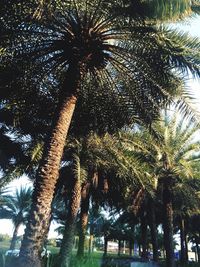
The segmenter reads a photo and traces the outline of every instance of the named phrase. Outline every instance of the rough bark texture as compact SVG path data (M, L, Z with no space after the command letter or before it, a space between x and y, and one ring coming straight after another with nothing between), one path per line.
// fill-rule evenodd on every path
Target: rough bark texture
M163 194L163 206L164 217L163 221L164 237L164 243L166 254L166 266L169 267L174 267L175 265L174 257L173 242L173 214L172 199L170 182L166 183L168 182L164 183Z
M68 130L70 125L77 98L72 92L76 92L78 90L80 77L80 71L77 71L77 68L71 68L68 73L65 84L71 90L68 90L68 96L62 93L60 101L53 125L51 134L46 143L40 167L39 167L34 187L34 189L31 210L21 247L19 259L15 265L15 267L40 267L41 265L39 253L43 244L43 240L46 235L46 229L48 228L51 209L51 204L53 197L55 187L58 177L58 173Z
M71 256L73 245L74 233L76 220L78 211L80 207L81 193L81 185L79 180L76 180L74 186L72 193L71 201L70 202L70 206L68 214L67 219L65 226L65 229L63 239L60 253L61 257L61 263L60 267L69 267L70 263Z
M10 250L14 250L16 246L17 236L19 230L20 224L19 224L17 225L16 225L14 230L12 240L11 241Z
M81 258L84 256L84 249L85 237L87 228L88 220L89 202L89 200L90 196L88 190L89 185L87 184L83 186L81 194L81 208L80 221L79 238L78 248L77 255L80 259Z
M153 250L153 259L156 263L158 260L158 242L157 237L158 235L156 221L155 210L155 206L154 201L152 198L149 203L149 215L148 213L149 221L150 231L151 235L151 239Z

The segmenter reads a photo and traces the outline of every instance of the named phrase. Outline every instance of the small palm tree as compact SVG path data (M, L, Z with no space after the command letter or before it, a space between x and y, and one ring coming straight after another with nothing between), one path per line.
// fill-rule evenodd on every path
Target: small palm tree
M0 218L3 219L8 219L12 220L14 227L13 237L12 238L10 248L11 250L15 249L17 238L18 231L20 226L26 224L29 211L30 211L31 200L32 194L32 188L28 187L21 187L20 189L16 189L16 191L12 194L3 194L4 201L0 209Z

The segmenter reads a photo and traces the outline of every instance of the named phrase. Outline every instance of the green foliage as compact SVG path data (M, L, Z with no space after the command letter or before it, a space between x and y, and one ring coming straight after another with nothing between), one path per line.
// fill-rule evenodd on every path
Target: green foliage
M151 20L158 21L173 21L182 19L189 16L193 13L199 13L199 0L194 1L184 0L171 0L167 1L161 0L123 0L119 1L113 1L112 6L110 3L110 8L111 12L115 11L115 13L122 13L131 18L145 18L148 22L148 20L153 21ZM59 10L64 4L59 0L54 1L50 0L40 0L38 7L35 14L38 19L42 19L43 16L46 10L51 14L56 7ZM87 5L87 2L78 0L76 3L78 8ZM93 1L93 3L98 3L98 1Z
M144 1L146 2L149 9L149 14L147 14L156 20L159 20L164 21L168 20L173 21L171 20L176 20L180 19L184 17L189 17L187 16L191 15L192 11L191 1L189 0L171 0L167 1L163 0L148 0Z
M93 257L89 257L82 260L78 260L74 259L74 263L73 260L71 266L80 267L100 267L101 265L101 259L100 257L96 257L92 256Z
M23 224L26 222L27 216L30 208L32 192L32 188L25 188L21 187L20 189L16 189L15 193L14 194L10 194L8 193L4 195L3 196L5 200L4 204L0 207L0 218L3 219L11 219L15 227L18 225Z
M0 234L0 242L6 241L10 241L10 236L6 234Z
M117 19L110 15L111 1L100 1L97 7L97 1L83 3L74 1L56 2L56 12L52 15L47 15L45 10L50 5L48 1L40 1L40 6L36 8L24 6L23 15L20 19L17 15L16 10L23 9L23 3L16 6L8 5L8 8L15 9L14 18L2 16L4 34L1 42L8 53L2 57L1 95L4 102L2 109L9 109L15 116L15 125L26 133L30 133L35 137L38 132L42 135L49 131L52 120L52 114L56 111L60 90L63 97L66 93L62 88L70 66L81 62L82 71L85 76L75 94L79 95L81 104L76 115L79 120L72 122L72 132L78 135L87 132L87 124L84 131L77 129L81 119L88 124L89 131L97 129L102 134L108 130L113 131L135 121L151 124L152 120L158 117L160 108L171 102L174 96L179 95L178 105L184 112L188 111L185 100L190 94L184 95L179 78L189 71L194 75L200 76L199 66L200 64L199 41L179 32L157 27L146 26L141 19L124 20L120 15ZM84 182L87 178L87 171L91 166L100 168L104 173L103 179L107 174L109 187L106 195L101 183L103 180L95 182L101 186L94 192L112 206L116 205L118 199L122 200L132 193L134 186L146 188L150 192L156 188L153 183L158 177L162 179L166 173L172 175L174 179L190 178L194 175L192 167L199 163L199 158L190 155L191 150L197 152L198 147L191 146L185 147L179 141L186 142L189 137L184 131L176 132L178 138L172 140L176 122L172 127L162 131L162 127L158 127L163 144L155 142L150 143L148 147L142 144L144 140L149 142L153 141L151 136L138 142L131 140L124 146L112 136L106 135L101 138L97 136L79 139L74 138L72 143L68 142L68 151L75 149L72 154L76 163L73 171ZM147 1L160 17L180 17L190 11L189 1L176 1L174 7L171 1L166 4L162 1ZM24 222L27 217L18 219L12 197L7 203L7 210L1 208L1 217L12 218L14 223ZM39 162L43 144L39 142L32 150L32 161ZM114 115L121 123L114 123L109 114L113 109L109 107L114 98ZM82 266L92 266L92 259L87 259ZM180 76L174 74L176 70L180 70ZM89 119L83 120L88 114L92 114ZM86 112L81 112L84 105ZM40 122L48 128L41 127ZM44 111L44 103L48 110ZM107 3L108 9L104 8ZM152 17L157 19L158 15Z
M73 50L73 42L65 45L65 36L67 41L69 36L65 35L59 22L65 17L70 17L66 11L67 7L73 15L77 17L76 23L81 22L77 27L86 27L82 14L87 14L87 20L93 23L92 16L98 12L104 17L105 23L102 22L101 29L106 31L103 39L105 39L105 49L106 53L98 51L94 52L94 58L91 57L92 61L84 63L87 71L90 72L85 76L87 83L93 80L98 94L106 86L109 90L119 96L118 99L127 107L134 117L139 117L146 121L151 120L156 114L156 110L172 91L176 80L171 72L171 63L176 66L168 57L177 47L172 45L168 46L168 36L160 42L161 37L166 35L165 31L158 31L150 26L146 27L137 21L133 21L128 23L119 16L119 21L113 18L111 20L107 18L111 14L103 7L104 1L96 8L94 3L83 5L75 5L71 1L64 3L62 9L52 17L44 18L48 21L41 21L37 22L33 20L16 28L12 33L8 30L8 34L13 41L10 42L11 46L7 48L12 56L8 59L12 66L17 66L18 72L17 77L13 77L18 89L21 92L19 100L15 93L15 101L17 100L20 109L24 107L22 99L27 99L31 91L37 90L42 86L49 93L42 95L40 90L40 97L48 96L48 100L51 100L50 95L56 94L56 90L58 90L58 83L62 83L66 73L67 67L71 60L69 54L60 52L65 50L65 46ZM45 45L49 45L53 41L53 47L50 46L48 52L54 54L52 58L47 55ZM48 87L50 75L52 84L56 85L57 88L52 88L53 92ZM64 39L57 42L54 38L58 34L62 34ZM100 53L98 58L105 57L102 62L98 62L95 53ZM109 38L110 32L104 27L108 27L115 30ZM25 74L21 65L22 60L27 70ZM186 59L178 67L185 67ZM38 112L35 104L31 111ZM82 87L79 94L86 92ZM145 103L145 108L149 107L147 113L142 103ZM77 58L75 56L72 61L76 62ZM194 62L190 62L191 70ZM5 57L6 65L9 61ZM183 59L179 56L178 61ZM83 40L79 40L80 45ZM23 45L23 51L20 49ZM191 61L188 56L187 60ZM31 83L34 79L35 83ZM58 96L55 103L57 103Z

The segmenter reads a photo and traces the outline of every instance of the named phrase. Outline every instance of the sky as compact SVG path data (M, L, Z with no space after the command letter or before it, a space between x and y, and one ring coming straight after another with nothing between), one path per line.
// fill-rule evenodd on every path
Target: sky
M177 24L180 29L190 33L190 35L200 37L200 15L199 17L195 17L191 19L186 22L179 24ZM199 81L191 79L188 81L188 85L194 90L194 93L197 99L197 106L200 112L200 81ZM11 236L12 236L13 230L13 226L11 221L9 220L0 220L0 234L7 234ZM24 176L20 178L15 180L9 184L9 188L15 190L16 186L18 188L21 186L31 186L31 182ZM52 224L51 225L49 234L49 238L56 238L57 234L54 230L57 226L58 225ZM22 235L24 231L24 227L20 227L19 235Z
M9 191L14 191L18 188L23 187L32 187L32 182L25 176L23 176L18 179L13 180L8 186ZM7 234L11 237L14 230L11 220L3 219L1 219L0 222L0 234ZM58 236L56 232L54 231L58 226L57 224L53 223L52 222L50 229L48 238L57 238ZM23 226L21 226L19 230L19 234L17 235L23 235L25 227Z
M187 20L183 23L179 23L177 24L178 28L179 28L184 31L189 33L191 36L198 37L200 38L200 16L195 16L189 20ZM195 96L197 99L197 107L200 112L200 79L193 79L192 76L188 82L188 85L193 89Z

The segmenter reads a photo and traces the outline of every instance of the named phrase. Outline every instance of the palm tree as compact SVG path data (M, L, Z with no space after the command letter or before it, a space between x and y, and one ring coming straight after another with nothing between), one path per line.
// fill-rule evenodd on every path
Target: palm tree
M170 43L163 30L150 27L146 27L137 20L129 22L121 16L111 15L106 6L110 7L107 1L77 4L70 0L56 10L54 14L38 22L33 19L29 24L25 20L13 30L9 29L9 33L12 40L8 53L12 51L12 60L16 65L21 66L21 61L26 67L26 71L22 68L16 81L17 85L22 85L22 89L32 88L32 82L40 84L38 89L45 88L45 82L51 81L57 83L60 79L62 83L53 124L45 146L42 160L37 174L30 217L25 233L20 253L20 261L23 266L29 265L29 261L34 262L35 266L39 265L38 252L47 228L50 215L50 208L66 138L77 100L81 92L83 81L93 79L100 86L102 79L106 80L111 91L115 91L120 97L124 97L125 102L131 100L137 115L141 113L147 122L157 115L157 111L170 95L172 86L177 80L170 68L180 67L185 70L189 69L194 73L198 72L198 63L194 49L199 43L185 38L185 45L178 50L177 44L174 40Z
M200 183L198 177L198 172L195 170L197 177L189 180L184 180L177 182L177 183L174 188L174 201L173 201L175 220L175 225L179 230L180 228L180 237L181 251L180 260L182 264L186 264L188 260L188 243L187 238L189 227L189 222L191 217L199 213L200 201L198 192L199 190Z
M73 241L77 215L80 206L81 196L81 178L83 179L81 170L80 161L79 157L77 155L73 154L72 167L72 177L71 181L72 181L71 195L70 199L69 208L65 224L64 234L63 235L63 239L60 252L61 258L61 266L64 267L68 267L70 262Z
M199 212L198 214L191 216L190 220L189 221L189 240L194 244L195 248L195 250L198 262L200 262L200 251L199 247L200 241L200 234L199 230L200 220Z
M156 203L156 199L154 196L153 198L149 198L148 209L147 214L148 212L148 221L150 229L151 239L152 246L153 250L153 260L156 262L158 262L159 257L158 250L159 249L158 244L158 224L156 218L157 220L157 212L156 214L157 208Z
M70 178L70 174L65 172L64 169L60 178L59 184L64 185L69 188L70 186L66 184L68 180L74 181L71 185L72 192L77 192L72 194L70 202L70 207L68 213L68 218L66 221L66 227L61 250L61 261L64 266L68 266L71 254L73 231L79 207L80 195L80 186L82 183L82 195L80 219L80 238L78 254L79 258L83 256L84 248L84 241L88 218L89 203L90 195L93 199L93 202L98 203L98 205L106 205L119 206L123 202L123 198L126 193L126 185L130 184L131 179L134 180L138 179L138 174L140 171L132 156L131 162L121 148L120 141L117 136L106 134L100 137L95 134L91 134L86 137L78 139L72 138L68 145L68 147L65 151L65 160L70 161L70 153L73 157L76 150L76 158L80 164L73 170L71 170L71 176L75 178ZM91 225L91 238L93 235L93 228ZM88 171L79 171L82 169Z
M189 0L180 0L170 1L166 2L162 0L153 0L149 1L149 0L144 1L137 0L133 1L123 1L119 2L115 1L115 7L118 12L123 12L131 17L139 16L146 17L152 22L152 20L161 21L173 21L182 19L189 16L193 13L199 14L200 10L198 0L191 1ZM55 3L49 0L40 0L37 8L33 15L37 18L41 19L43 14L48 8L50 13L54 7Z
M179 116L173 115L169 116L165 115L161 121L152 125L152 132L155 136L151 135L147 132L138 131L138 136L141 140L138 139L137 146L134 141L137 136L131 139L129 134L124 135L128 137L124 141L130 149L132 144L132 150L136 150L137 155L142 161L146 162L149 166L146 170L149 176L153 178L152 180L158 181L158 189L156 185L152 187L158 191L159 188L161 195L162 193L163 213L163 221L165 246L167 259L167 266L174 266L173 255L173 199L175 196L174 190L177 183L185 179L190 179L195 176L197 176L200 151L199 142L195 141L194 136L198 134L199 128L192 122L186 119L182 121Z
M90 184L89 182L85 182L82 186L81 193L81 203L80 210L81 208L80 214L80 218L79 222L80 226L78 226L79 236L79 241L78 245L77 256L79 259L83 258L84 254L84 246L86 233L87 229L88 221L89 208L90 196Z
M76 219L80 204L81 193L80 189L82 185L82 195L80 221L81 225L80 229L80 233L79 252L78 250L79 257L83 257L84 247L84 241L88 218L89 202L90 195L93 195L105 202L107 199L101 193L105 189L102 185L106 179L100 175L102 171L107 172L112 167L119 168L122 173L122 164L119 164L120 160L116 157L120 155L117 141L115 137L107 134L100 137L94 134L91 134L86 137L78 139L72 139L68 146L65 157L67 157L67 154L72 154L73 160L76 159L76 164L71 164L72 170L71 169L72 176L71 181L73 181L71 187L71 196L68 215L65 225L65 231L60 253L61 255L61 266L68 266L70 261L70 257L72 249L72 243ZM66 178L64 172L63 177L59 177L64 181L59 182L62 186L65 182ZM93 236L93 227L91 226L91 236ZM115 176L115 180L119 179L119 177ZM117 156L113 154L118 151ZM107 174L110 181L110 174ZM90 190L90 194L87 191L89 190ZM69 163L70 156L68 160Z
M19 230L19 227L27 222L28 212L29 214L30 209L32 192L32 188L29 187L25 188L21 187L20 189L15 189L17 190L13 194L9 194L7 193L3 195L4 201L0 209L0 218L3 219L8 219L12 220L14 227L13 237L12 238L10 248L11 250L15 249L17 239L17 235Z
M192 169L192 164L194 160L191 155L192 154L199 153L200 148L198 143L192 143L192 139L194 135L195 129L197 132L197 128L192 129L188 127L187 131L179 126L179 129L177 130L176 135L168 136L166 142L169 142L167 146L172 148L172 145L174 151L169 154L169 149L166 150L167 154L166 155L164 166L163 166L166 172L163 183L163 203L166 211L164 219L166 223L164 225L164 235L166 239L165 242L166 249L170 242L168 233L171 231L171 235L173 235L173 227L172 229L173 221L173 214L172 195L174 183L178 177L185 178L183 177L192 178L193 174ZM199 154L197 158L195 155L195 161L198 160ZM173 160L173 163L169 162ZM169 251L171 249L168 247Z
M162 134L162 145L158 146L157 155L157 174L159 178L159 186L162 192L163 210L163 219L164 237L164 241L166 252L166 262L167 266L174 266L173 254L173 197L174 187L178 180L183 179L191 179L195 173L194 164L198 164L196 163L199 162L199 157L200 147L198 142L193 141L194 135L199 131L198 126L195 126L192 122L185 121L185 125L182 120L181 122L175 115L171 119L165 115L164 119L158 127L158 131Z

